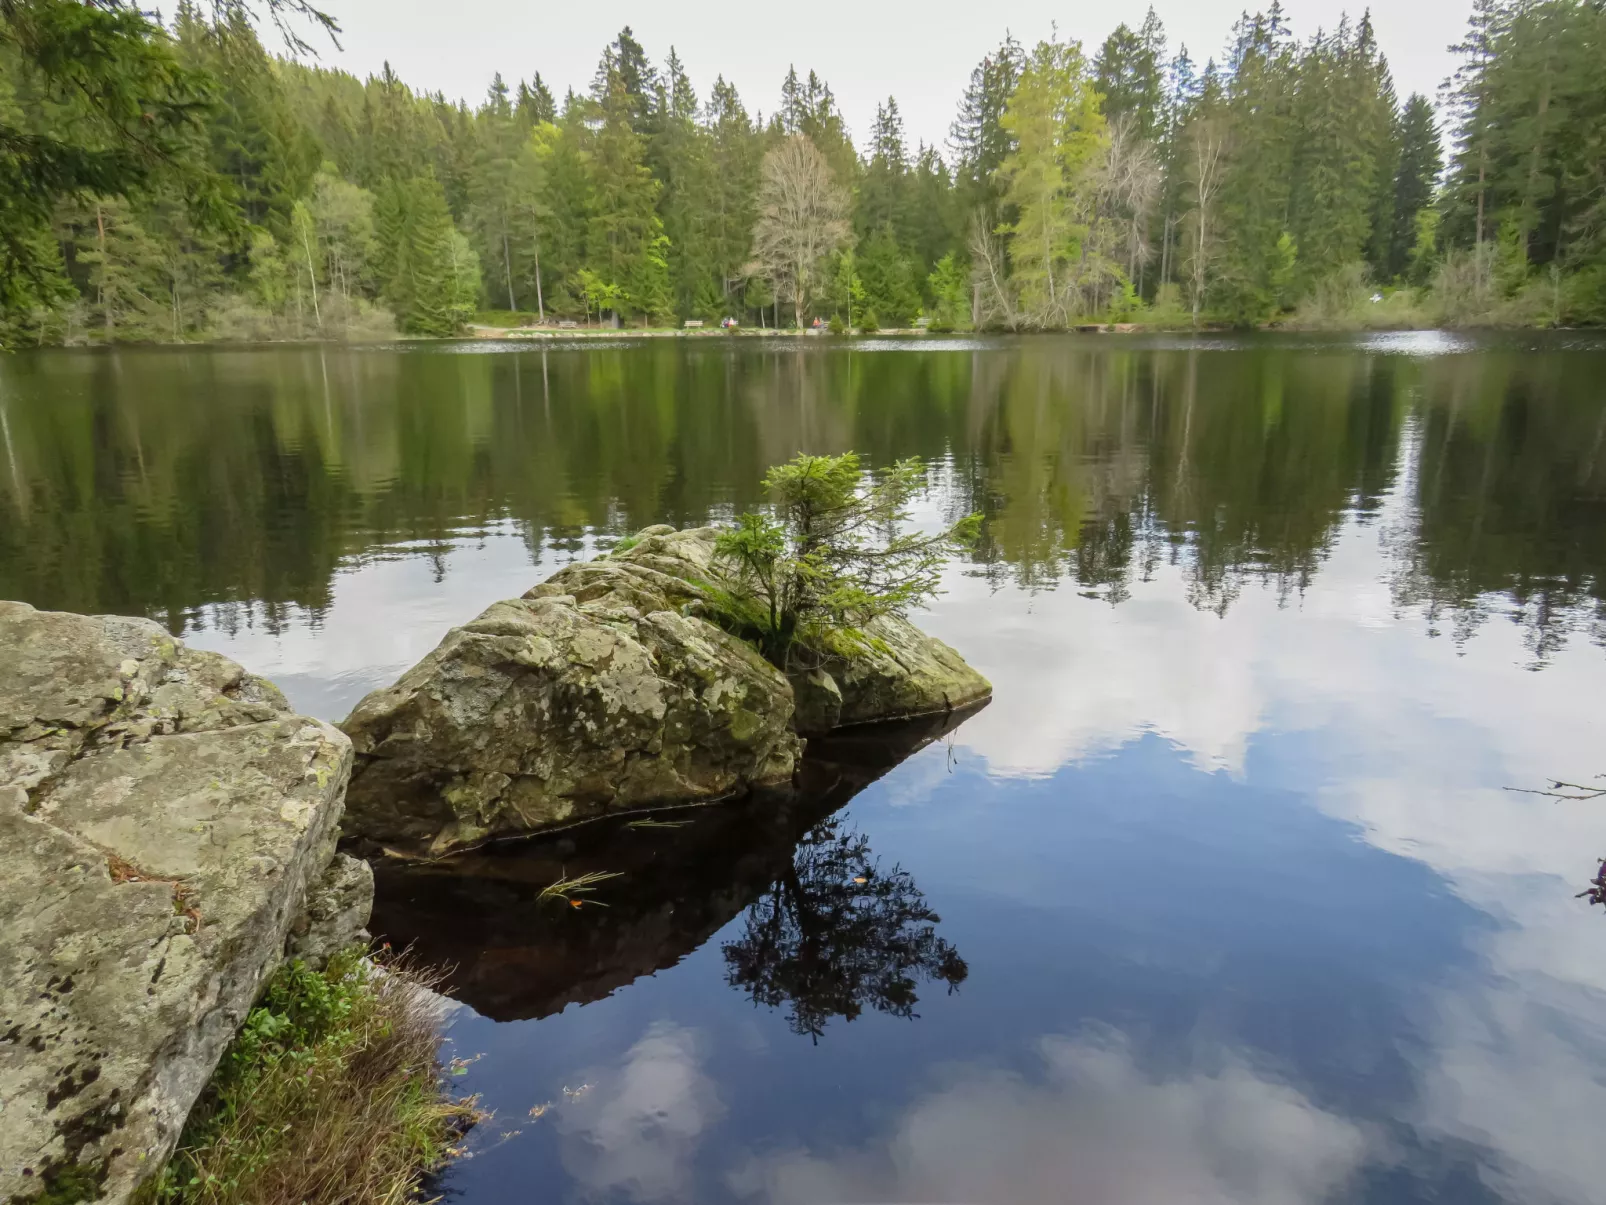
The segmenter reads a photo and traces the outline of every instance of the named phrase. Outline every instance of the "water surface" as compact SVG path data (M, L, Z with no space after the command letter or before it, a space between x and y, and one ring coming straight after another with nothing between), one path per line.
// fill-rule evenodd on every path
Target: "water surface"
M995 681L995 701L977 714L821 742L794 792L664 818L672 827L595 826L418 873L382 869L376 928L455 966L454 1052L473 1061L458 1082L497 1111L441 1186L467 1202L1249 1202L1596 1202L1606 1181L1606 919L1573 897L1606 849L1606 810L1507 791L1606 772L1606 342L1578 335L1472 337L1422 333L1366 337L931 339L919 342L621 341L570 346L58 352L0 359L0 595L51 608L145 614L278 680L301 708L335 720L486 605L648 523L701 524L756 504L763 468L800 450L928 459L934 486L922 522L982 511L984 538L922 620ZM579 910L536 899L556 875L617 870Z

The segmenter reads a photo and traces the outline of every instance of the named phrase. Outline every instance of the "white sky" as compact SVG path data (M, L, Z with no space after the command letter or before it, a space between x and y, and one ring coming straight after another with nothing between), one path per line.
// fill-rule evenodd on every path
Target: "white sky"
M1021 0L997 5L941 0L920 3L865 0L853 5L753 6L666 2L543 5L515 0L461 0L447 7L434 0L322 0L344 25L343 52L323 51L323 61L362 76L376 72L387 58L401 77L416 88L479 101L496 69L510 82L539 71L560 99L566 87L587 87L603 46L627 23L656 62L675 45L702 99L719 72L736 84L748 109L773 110L788 65L817 70L838 96L856 142L862 142L879 100L891 93L899 100L911 148L918 138L942 144L973 65L1009 31L1028 44L1048 35L1053 22L1092 52L1117 23L1140 24L1148 6L1143 0L1124 0L1100 5ZM1432 98L1454 62L1446 47L1462 35L1471 0L1396 0L1373 7L1373 20L1401 97L1420 90ZM1172 48L1184 42L1197 63L1220 54L1237 13L1254 5L1243 0L1155 0ZM1366 5L1339 0L1283 0L1297 38L1334 25L1345 10L1358 14Z

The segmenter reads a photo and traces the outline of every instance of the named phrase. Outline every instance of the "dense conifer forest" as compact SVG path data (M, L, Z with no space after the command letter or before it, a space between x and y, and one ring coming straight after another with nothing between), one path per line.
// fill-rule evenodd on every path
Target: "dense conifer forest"
M1606 8L1602 0L1477 0L1458 47L1460 67L1438 97L1397 97L1367 14L1324 30L1294 31L1278 5L1238 20L1215 55L1171 45L1153 12L1135 28L1120 24L1100 46L1007 40L982 56L965 86L946 146L909 145L894 96L856 145L827 82L806 69L789 72L774 98L744 98L719 74L697 86L673 47L648 50L626 28L603 51L589 90L556 97L538 71L514 80L496 73L478 104L415 91L388 69L363 81L334 67L315 12L295 2L182 4L168 26L116 0L0 0L0 345L454 334L471 322L663 326L733 317L746 326L892 327L1057 329L1089 322L1256 325L1571 324L1606 322Z

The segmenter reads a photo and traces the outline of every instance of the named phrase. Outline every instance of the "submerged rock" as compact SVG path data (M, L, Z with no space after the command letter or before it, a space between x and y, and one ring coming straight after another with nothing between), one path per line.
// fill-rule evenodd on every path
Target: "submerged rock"
M347 832L413 851L435 854L650 804L702 802L733 795L753 785L790 780L801 745L790 727L794 700L786 680L747 644L680 607L697 599L712 556L714 532L649 529L639 543L621 555L568 567L521 598L494 604L475 620L448 633L439 646L391 687L366 696L342 725L357 753L348 801Z
M165 1157L267 974L279 964L309 883L319 878L332 856L350 758L347 738L326 724L293 714L276 688L219 655L187 648L149 620L41 612L21 603L0 602L0 915L5 916L0 974L0 1200L123 1200Z
M787 679L746 643L709 621L705 585L716 576L714 527L679 531L662 525L646 529L623 551L567 567L520 598L494 604L472 622L449 632L441 644L393 686L367 695L343 724L357 755L347 802L346 831L404 852L437 856L502 837L536 832L623 810L711 801L791 779L801 747L797 734L818 735L848 725L944 713L989 698L991 686L948 647L903 620L882 618L869 625L872 648L851 660L836 659Z

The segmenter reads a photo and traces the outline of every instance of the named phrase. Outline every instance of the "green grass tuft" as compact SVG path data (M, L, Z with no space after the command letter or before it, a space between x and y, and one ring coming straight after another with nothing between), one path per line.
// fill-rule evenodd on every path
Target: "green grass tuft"
M166 1167L140 1191L141 1205L397 1205L415 1196L421 1177L450 1158L456 1141L481 1116L471 1102L447 1098L438 1062L440 1013L431 979L401 965L377 967L355 949L336 956L324 972L313 972L297 961L280 969L223 1058Z

